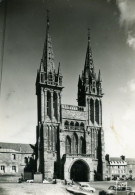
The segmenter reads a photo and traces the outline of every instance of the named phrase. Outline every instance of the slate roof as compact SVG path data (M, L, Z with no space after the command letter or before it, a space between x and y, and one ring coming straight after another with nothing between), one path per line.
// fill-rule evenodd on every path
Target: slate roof
M124 161L120 158L122 157L110 157L109 161Z
M135 165L135 158L126 158L127 164L130 164Z
M27 144L17 143L10 143L0 142L0 149L11 149L17 151L19 151L21 153L33 153L33 147L35 147L31 144Z

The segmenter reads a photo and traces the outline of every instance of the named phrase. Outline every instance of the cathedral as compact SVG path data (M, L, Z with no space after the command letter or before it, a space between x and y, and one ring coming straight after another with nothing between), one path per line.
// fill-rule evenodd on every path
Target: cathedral
M55 67L54 55L50 31L50 24L49 17L47 17L46 37L44 45L42 59L37 73L36 84L37 106L37 111L36 144L37 152L36 156L37 164L37 172L41 173L45 179L52 178L56 178L68 180L70 179L76 181L84 181L103 180L105 176L105 165L104 142L104 133L102 125L102 99L103 95L102 88L102 83L100 69L97 78L95 73L90 40L90 34L88 31L88 43L86 52L86 56L82 73L79 77L78 82L78 92L77 96L78 106L61 104L61 96L63 88L63 78L60 66L60 63L57 71Z

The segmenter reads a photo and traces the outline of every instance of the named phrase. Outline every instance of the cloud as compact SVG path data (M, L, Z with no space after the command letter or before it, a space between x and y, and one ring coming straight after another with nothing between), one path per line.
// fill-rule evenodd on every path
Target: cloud
M128 46L135 50L135 38L134 36L135 32L135 27L134 29L135 23L135 0L117 0L117 5L120 12L120 17L119 19L120 25L125 27L127 36L127 41L125 42L129 45Z
M134 93L135 91L135 79L131 79L133 80L128 81L126 85L121 87L120 88L119 90L123 93L129 93L127 92Z
M127 43L128 45L135 50L135 37L133 37L130 33L128 34Z
M117 0L117 5L119 9L120 13L120 21L121 25L126 25L124 24L128 25L131 25L135 23L135 0Z

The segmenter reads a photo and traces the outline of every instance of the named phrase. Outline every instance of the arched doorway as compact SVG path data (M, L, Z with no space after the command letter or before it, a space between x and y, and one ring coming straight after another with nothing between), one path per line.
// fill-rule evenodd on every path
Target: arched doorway
M71 168L70 173L70 179L73 179L75 181L85 181L85 182L89 181L89 177L90 171L88 166L85 162L81 160L76 160L78 161L75 161Z

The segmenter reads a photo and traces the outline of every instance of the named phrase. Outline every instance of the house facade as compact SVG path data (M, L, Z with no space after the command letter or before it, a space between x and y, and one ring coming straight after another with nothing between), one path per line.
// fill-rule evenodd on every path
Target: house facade
M32 170L34 173L35 167L35 162L33 154L34 151L32 145L28 144L14 143L8 143L0 142L0 176L5 176L1 178L1 181L3 181L4 177L6 180L6 176L12 176L13 177L17 176L20 177L21 175L26 178L31 178L32 176ZM10 178L8 177L8 181L12 180L11 179L11 177Z
M108 153L106 156L106 178L109 178L111 180L121 179L125 180L129 179L130 180L135 179L135 158L124 158L126 157L122 155L121 157L109 157Z

